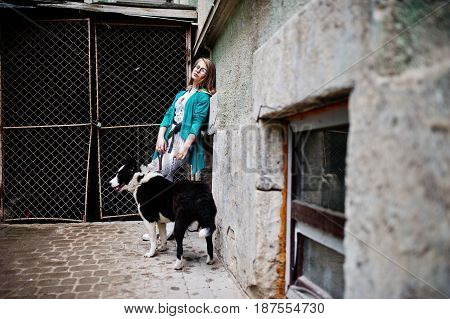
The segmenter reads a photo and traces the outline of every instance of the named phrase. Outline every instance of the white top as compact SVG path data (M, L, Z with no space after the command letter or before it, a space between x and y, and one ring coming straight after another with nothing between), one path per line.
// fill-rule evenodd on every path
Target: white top
M181 123L183 119L184 112L184 108L187 101L196 91L197 93L197 89L193 88L192 88L188 91L178 99L175 106L175 110L174 121L177 123Z

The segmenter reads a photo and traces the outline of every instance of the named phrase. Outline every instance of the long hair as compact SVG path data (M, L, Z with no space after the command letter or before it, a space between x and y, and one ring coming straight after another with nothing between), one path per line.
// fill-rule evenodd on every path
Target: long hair
M194 67L195 68L200 61L204 62L207 68L207 72L205 76L199 83L199 87L202 88L206 89L210 94L215 94L216 92L216 70L215 65L210 59L206 58L200 58L195 62ZM193 83L193 79L191 78L189 82L189 86L187 87L191 87Z

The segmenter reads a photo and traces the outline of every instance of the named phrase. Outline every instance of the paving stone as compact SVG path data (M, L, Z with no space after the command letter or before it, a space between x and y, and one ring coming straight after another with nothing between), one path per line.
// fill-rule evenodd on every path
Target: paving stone
M77 292L86 292L91 290L92 286L93 285L79 285L75 287L74 291Z
M9 276L18 275L25 269L20 268L17 268L13 269L5 270L3 273L4 276Z
M96 277L86 277L84 278L80 278L79 281L80 284L95 284L99 282L100 280L100 278Z
M76 278L80 278L89 277L93 275L93 271L77 271L72 273L72 277Z
M96 270L100 267L97 265L81 265L79 266L74 266L70 268L70 271L85 271L92 270Z
M77 293L76 299L99 299L101 295L100 292L82 292L78 294Z
M57 286L59 284L60 280L61 279L44 279L46 280L41 280L37 282L37 286L40 287Z
M41 274L39 275L39 279L62 279L66 278L70 276L70 273L68 272L62 272L58 273L47 273Z
M36 287L26 287L19 289L14 293L15 295L23 298L27 298L30 296L36 295L39 289Z
M37 264L45 266L51 266L55 267L60 266L64 266L66 265L66 261L61 259L62 260L47 260L39 262L37 262Z
M102 276L107 276L109 272L108 270L96 270L98 271L94 271L93 275L95 276L104 277Z
M54 286L50 287L44 287L42 288L38 291L38 295L44 295L55 294L72 292L73 288L73 286Z
M83 263L83 261L79 260L71 260L67 262L67 265L70 266L75 266L82 265Z
M50 267L34 267L30 268L26 268L22 271L22 275L27 274L38 274L51 272L50 271L54 268Z
M108 290L109 286L110 286L109 284L102 283L94 285L92 290L94 291L98 291L100 292Z
M176 243L169 240L167 251L159 253L156 257L147 259L142 256L148 249L148 243L140 240L144 229L142 222L119 222L113 223L38 225L0 225L0 257L0 298L60 298L64 299L83 298L210 298L222 296L232 296L236 298L244 298L219 261L211 266L205 265L205 240L199 239L197 233L187 234L185 241L185 268L180 271L173 270L172 266L176 258Z
M0 298L7 298L13 293L13 289L0 289Z
M77 281L77 279L75 278L68 278L63 280L59 283L62 285L74 285Z
M83 260L93 259L93 255L84 255L80 256L80 259Z

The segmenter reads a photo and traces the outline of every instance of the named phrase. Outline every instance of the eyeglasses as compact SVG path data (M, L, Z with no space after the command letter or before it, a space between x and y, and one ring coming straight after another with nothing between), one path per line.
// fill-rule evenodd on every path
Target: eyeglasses
M197 64L194 69L200 73L201 74L205 75L207 73L207 69L202 67L198 64Z

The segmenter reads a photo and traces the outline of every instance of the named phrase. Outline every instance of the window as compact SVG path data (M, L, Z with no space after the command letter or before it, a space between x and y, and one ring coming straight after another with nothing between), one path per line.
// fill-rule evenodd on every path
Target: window
M292 132L290 136L290 192L291 196L289 220L290 230L289 239L290 261L288 298L342 298L344 290L344 279L343 266L345 258L343 247L345 216L345 165L348 131L347 102L327 106L318 110L301 114L291 121Z

